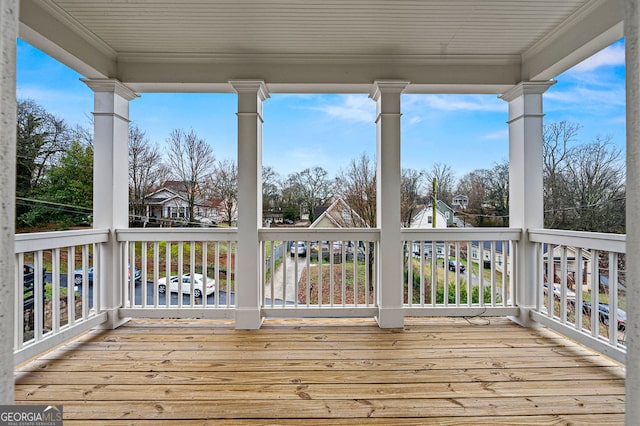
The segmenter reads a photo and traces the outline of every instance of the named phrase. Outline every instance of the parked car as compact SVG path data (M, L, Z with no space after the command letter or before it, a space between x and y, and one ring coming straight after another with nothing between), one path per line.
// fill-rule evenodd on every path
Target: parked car
M561 288L559 284L554 283L553 285L553 289L554 299L559 300L561 299ZM575 302L576 297L576 293L573 291L567 288L566 291L566 299L571 303ZM544 283L544 294L546 295L548 291L548 283Z
M169 280L169 291L173 293L191 294L191 274L184 274L181 278L177 276L171 276ZM194 297L198 298L202 297L204 276L201 274L194 274L193 279ZM207 296L211 294L215 291L215 280L208 277L204 291ZM166 277L158 280L158 292L163 295L167 290L167 280Z
M74 285L79 287L82 283L83 277L83 268L79 268L74 271ZM141 271L136 265L134 268L134 279L137 283L141 278ZM94 270L93 266L88 268L87 272L89 284L93 284L93 274ZM130 269L128 266L127 273L130 280Z
M290 250L291 257L294 257L296 254L300 257L305 257L307 253L306 244L306 243L302 241L298 241L293 243Z
M453 260L449 260L448 263L448 269L451 271L455 272L456 270L456 263L458 266L458 268L460 272L461 273L465 272L465 266L461 263L457 262Z
M32 309L34 305L34 298L35 268L32 264L23 264L23 303L24 309ZM42 268L42 283L45 284L46 272L46 268ZM44 298L44 290L43 293L43 300Z
M598 311L599 322L605 326L609 326L609 305L605 303L598 303ZM619 331L625 331L626 327L626 311L617 308L617 327ZM583 304L582 310L584 315L591 315L591 302L585 301Z

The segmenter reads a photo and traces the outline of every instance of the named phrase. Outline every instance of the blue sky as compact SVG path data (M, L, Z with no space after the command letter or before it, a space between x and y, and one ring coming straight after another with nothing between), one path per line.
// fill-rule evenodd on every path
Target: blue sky
M375 104L365 95L297 95L272 94L264 105L263 164L274 167L282 176L316 165L322 166L333 175L363 152L374 155L376 138L374 120ZM479 168L490 168L494 163L508 159L507 103L492 95L402 95L402 166L419 170L431 168L434 163L450 164L458 178L470 171ZM619 41L557 77L558 82L544 94L545 122L567 120L582 125L577 142L591 142L597 137L610 137L614 144L624 150L625 128L624 42ZM172 94L144 93L130 104L130 119L145 131L150 140L164 147L167 136L175 128L192 129L211 144L217 159L236 159L236 96L232 94ZM31 98L51 113L63 118L71 125L90 126L90 114L93 108L93 93L79 80L82 76L19 39L18 44L17 89L19 99Z

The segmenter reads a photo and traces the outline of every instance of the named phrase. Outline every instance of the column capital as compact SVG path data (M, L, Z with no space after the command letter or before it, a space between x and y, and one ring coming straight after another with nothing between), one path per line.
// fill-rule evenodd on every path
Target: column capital
M270 97L267 86L264 81L260 80L230 80L229 83L238 94L243 93L256 93L256 94L262 102Z
M509 102L519 97L524 95L535 94L543 94L551 86L557 82L554 80L549 80L545 81L527 81L521 82L511 88L498 97L508 102Z
M99 92L103 92L114 93L125 99L128 101L130 101L140 96L135 92L119 81L114 79L84 79L84 78L80 80L83 82L91 89L96 93Z
M404 90L410 83L409 81L401 80L377 80L374 81L370 92L368 97L376 101L377 101L383 93L402 93Z

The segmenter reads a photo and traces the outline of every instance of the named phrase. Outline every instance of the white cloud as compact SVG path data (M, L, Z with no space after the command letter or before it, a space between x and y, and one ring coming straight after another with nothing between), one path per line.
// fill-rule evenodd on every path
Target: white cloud
M44 88L33 85L19 85L16 89L17 97L20 99L31 99L40 104L52 102L58 102L62 101L67 102L80 102L89 100L93 102L93 95L87 88L87 93L85 97L76 90L56 90Z
M483 135L481 139L484 140L499 140L508 139L509 135L509 131L507 127L505 129L489 133Z
M64 120L71 126L79 125L83 126L87 126L92 122L91 111L93 111L93 102L94 98L93 94L89 89L80 91L76 90L49 89L40 87L36 85L21 85L16 88L17 98L21 100L31 99L41 106L47 111Z
M586 59L572 68L570 72L589 72L604 66L621 66L625 64L625 48L623 43L616 43L606 48Z
M423 111L442 111L449 112L462 111L485 112L503 112L507 110L507 103L497 98L497 95L434 95L408 95L404 98L403 109L404 113Z
M375 119L376 107L375 103L371 100L364 96L352 95L340 95L336 97L340 102L336 104L331 104L323 105L313 108L323 112L333 118L354 122L363 123L373 123Z
M545 101L552 101L547 105L553 108L562 104L572 109L582 110L595 108L601 111L611 108L624 108L625 104L625 93L624 88L611 85L612 86L603 86L596 89L587 87L575 87L567 90L557 91L551 90L544 95Z

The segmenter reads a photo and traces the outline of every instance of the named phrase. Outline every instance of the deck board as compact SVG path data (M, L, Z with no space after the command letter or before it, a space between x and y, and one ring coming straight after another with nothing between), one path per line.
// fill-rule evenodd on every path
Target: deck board
M230 321L188 320L133 320L114 331L93 330L21 366L16 371L16 403L63 404L66 424L185 424L335 424L459 424L538 424L579 423L624 424L624 367L546 329L524 329L504 319L483 319L477 322L446 318L442 319L407 319L404 330L382 330L370 319L270 320L258 331L234 330Z

